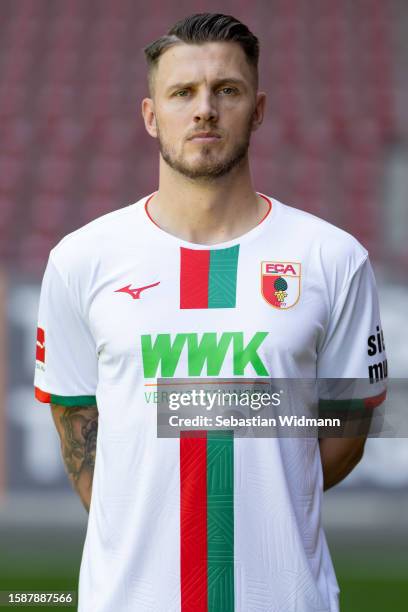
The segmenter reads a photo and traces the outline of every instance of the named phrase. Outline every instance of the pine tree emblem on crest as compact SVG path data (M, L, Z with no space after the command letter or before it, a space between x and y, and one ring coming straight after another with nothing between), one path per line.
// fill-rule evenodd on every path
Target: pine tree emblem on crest
M286 297L287 297L287 293L286 291L288 287L288 285L284 278L280 277L279 277L274 281L275 295L276 297L279 302L284 302Z

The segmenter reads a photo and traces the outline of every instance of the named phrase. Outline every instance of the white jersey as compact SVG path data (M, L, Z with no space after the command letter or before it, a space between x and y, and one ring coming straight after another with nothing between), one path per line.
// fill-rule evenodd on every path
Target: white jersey
M338 587L321 523L323 477L318 442L316 438L219 438L211 432L199 438L158 438L154 392L158 377L283 378L373 378L372 397L377 397L385 385L386 365L375 283L366 250L349 234L309 214L265 197L271 208L262 222L244 235L221 244L206 246L181 240L160 229L148 215L147 198L98 219L66 237L51 252L41 291L35 384L38 400L69 406L98 404L99 424L91 506L80 574L79 607L80 612L337 612Z

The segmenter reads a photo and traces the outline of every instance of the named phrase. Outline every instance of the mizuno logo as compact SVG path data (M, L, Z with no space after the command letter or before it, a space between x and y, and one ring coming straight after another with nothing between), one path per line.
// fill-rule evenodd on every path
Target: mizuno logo
M160 284L160 280L158 282L145 286L133 288L132 290L131 285L130 283L129 285L114 291L117 292L122 292L128 294L133 298L131 299L140 299L140 296L141 292L145 290L156 286Z

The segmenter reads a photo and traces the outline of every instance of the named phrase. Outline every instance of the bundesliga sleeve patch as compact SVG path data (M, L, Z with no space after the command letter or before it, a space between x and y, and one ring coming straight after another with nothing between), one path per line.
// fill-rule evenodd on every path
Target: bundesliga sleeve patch
M41 363L45 364L45 332L43 328L39 327L37 329L36 353L36 360L41 362Z
M300 293L301 269L301 264L297 262L287 262L263 261L261 264L261 293L265 300L273 307L279 309L287 309L292 307L299 301Z

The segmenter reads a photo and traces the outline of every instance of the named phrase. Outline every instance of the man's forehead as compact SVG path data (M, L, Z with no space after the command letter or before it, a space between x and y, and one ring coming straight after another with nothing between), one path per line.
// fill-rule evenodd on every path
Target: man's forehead
M166 50L159 59L158 69L160 73L160 78L167 87L170 82L177 82L185 80L187 82L193 81L200 75L218 79L226 78L247 79L251 78L251 69L248 64L243 49L236 42L209 42L201 44L193 44L179 43Z

